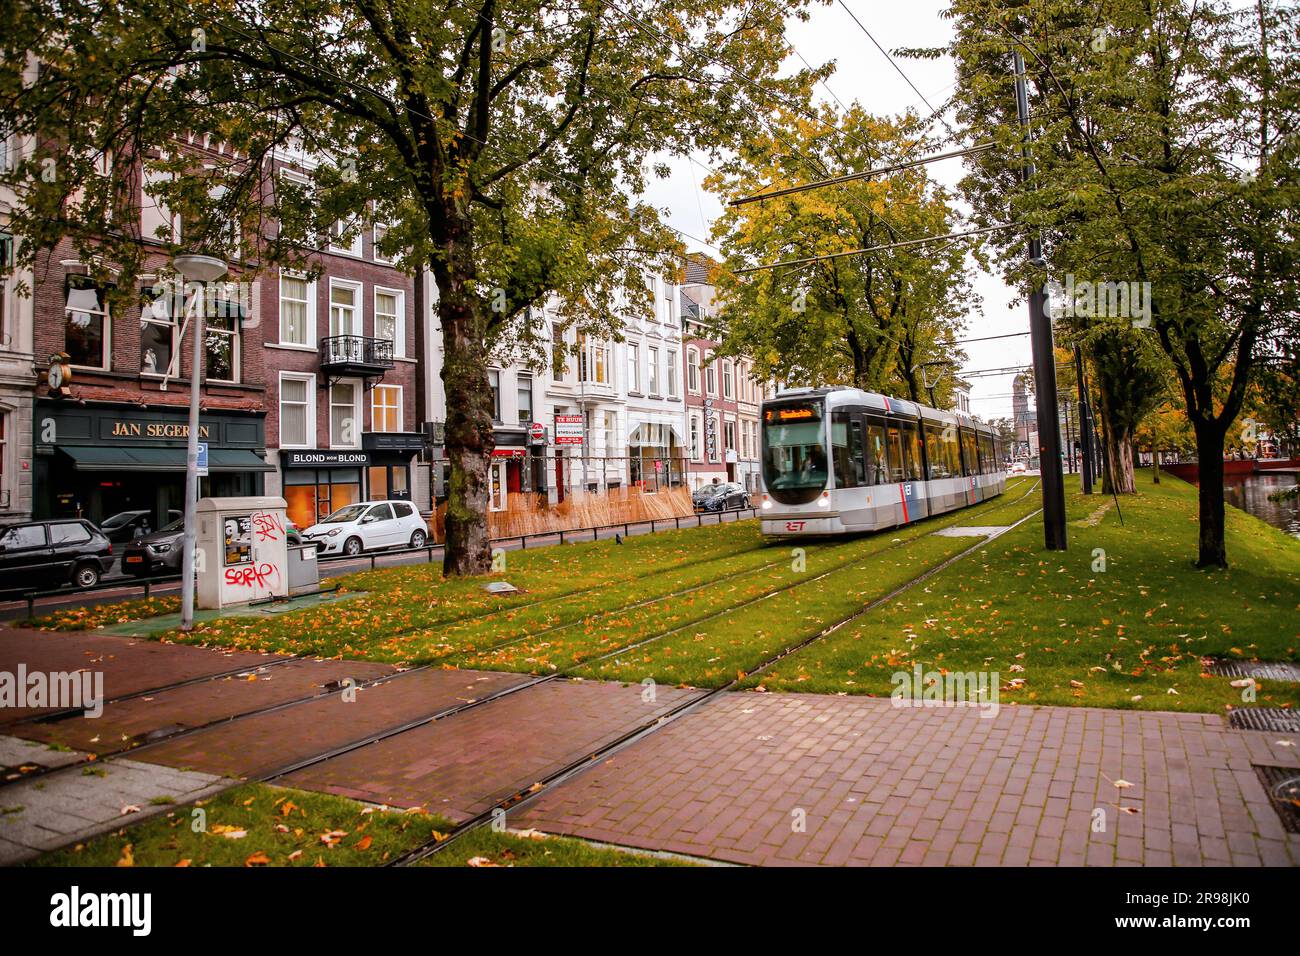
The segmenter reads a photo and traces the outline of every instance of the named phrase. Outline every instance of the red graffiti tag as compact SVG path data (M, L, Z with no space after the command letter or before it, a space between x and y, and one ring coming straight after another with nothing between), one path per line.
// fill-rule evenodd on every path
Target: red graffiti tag
M278 515L270 513L257 513L252 515L252 520L258 540L277 540L283 535L284 529L283 521Z
M225 582L229 585L238 587L263 588L271 587L273 582L277 581L279 576L278 568L269 563L244 567L226 568L225 573Z

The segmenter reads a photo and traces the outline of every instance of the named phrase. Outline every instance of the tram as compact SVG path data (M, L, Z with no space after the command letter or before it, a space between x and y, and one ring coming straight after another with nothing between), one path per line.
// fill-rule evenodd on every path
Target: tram
M994 430L962 413L935 410L912 402L851 387L784 390L762 404L762 492L760 514L763 534L779 536L848 534L901 526L924 518L977 504L1005 491L1005 451Z

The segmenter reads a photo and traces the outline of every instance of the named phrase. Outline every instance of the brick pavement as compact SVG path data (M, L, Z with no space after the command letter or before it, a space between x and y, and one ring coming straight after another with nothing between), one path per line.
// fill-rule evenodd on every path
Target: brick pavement
M262 653L230 651L81 632L45 632L0 626L0 671L16 673L20 662L33 670L72 672L88 669L104 672L104 696L112 698L167 684L244 667L254 667L279 657ZM6 708L0 711L0 723L8 723L60 708Z
M726 694L511 814L511 824L608 842L753 864L820 865L1295 865L1300 862L1300 835L1285 832L1250 764L1300 766L1293 735L1231 730L1218 715L1133 712L1080 708L1005 706L994 719L967 708L894 708L887 699L787 694ZM1104 811L1104 832L1093 831L1094 810Z
M191 768L232 777L262 776L289 764L456 705L529 680L522 674L433 669L409 672L376 686L358 690L352 703L338 694L270 713L247 717L149 748L138 758L178 768Z
M241 674L195 684L107 705L99 718L78 717L53 723L23 723L7 727L8 732L18 737L56 743L79 750L101 754L120 750L153 731L196 727L283 702L323 693L327 684L349 678L359 683L396 672L396 668L388 664L306 659L268 667L254 667Z
M6 811L0 815L0 865L11 865L36 856L39 852L56 849L169 810L174 805L201 799L223 788L226 783L211 775L181 771L122 759L107 761L97 766L94 773L64 772L46 778L18 783L0 790L0 802ZM132 807L137 809L124 815L123 810Z
M485 810L622 735L653 719L700 691L659 687L653 701L643 700L641 685L559 680L534 687L292 775L281 781L288 785L397 806L422 806L458 822Z

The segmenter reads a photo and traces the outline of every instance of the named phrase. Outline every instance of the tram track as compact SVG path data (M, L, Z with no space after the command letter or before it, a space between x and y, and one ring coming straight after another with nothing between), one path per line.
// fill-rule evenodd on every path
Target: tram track
M460 702L368 734L255 775L231 780L230 788L246 782L269 783L298 772L544 684L568 678L573 671L640 648L707 621L721 618L803 585L812 584L850 567L855 561L881 556L918 539L910 537L892 542L872 554L857 554L832 568L593 657L582 659L551 673L536 676L469 701ZM660 726L704 704L805 647L812 644L985 546L989 541L1033 518L1036 510L1002 531L943 561L817 632L716 688L707 689L651 721L623 735L540 781L541 789L513 795L454 829L446 842L451 842L490 819L497 809L514 809L562 782L591 763L634 743ZM134 758L149 750L238 721L269 715L345 692L336 688L224 717L95 757L99 761L128 755ZM1025 500L1037 486L1035 482L1024 494L983 511L963 508L929 527L930 533ZM445 659L355 683L350 689L359 691L446 666ZM690 593L744 573L752 573L784 563L784 558L761 567L743 569L683 591ZM14 783L72 771L87 765L86 760L18 778ZM247 666L231 672L175 682L174 689L256 670ZM600 613L599 617L671 599L672 594L641 600L625 607ZM161 693L164 689L149 689L122 696L123 700ZM271 662L278 664L312 657L301 655ZM409 854L392 863L417 861ZM715 555L689 563L716 560Z
M677 720L702 708L725 693L732 691L751 678L768 670L794 654L824 639L980 550L999 537L1014 530L1041 513L1041 509L1036 509L1023 518L934 565L883 595L875 598L809 636L804 637L717 687L706 690L700 695L681 702L665 712L579 758L457 825L450 832L435 837L386 864L390 866L411 866L445 849L469 833L495 820L498 815L523 808L598 763L615 755Z

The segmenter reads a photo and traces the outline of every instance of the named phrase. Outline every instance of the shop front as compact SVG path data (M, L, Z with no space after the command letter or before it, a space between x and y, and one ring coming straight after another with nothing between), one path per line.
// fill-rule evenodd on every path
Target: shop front
M287 503L289 517L299 528L306 528L348 504L364 500L411 500L411 458L421 448L423 439L419 433L365 433L361 449L311 449L282 451L283 495Z
M148 512L150 527L158 529L183 513L186 458L189 432L187 410L104 405L74 405L42 400L36 403L33 418L34 465L33 469L34 513L37 518L83 517L100 526L111 517L129 512ZM264 461L264 419L261 413L222 412L201 414L199 440L208 445L208 475L200 478L199 497L261 495L264 473L275 470Z

